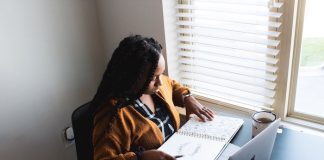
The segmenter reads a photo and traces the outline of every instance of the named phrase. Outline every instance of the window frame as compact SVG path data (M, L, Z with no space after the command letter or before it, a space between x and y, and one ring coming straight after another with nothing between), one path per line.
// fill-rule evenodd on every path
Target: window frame
M297 9L296 13L297 12L295 28L294 45L292 53L292 57L291 78L290 88L289 92L288 105L287 117L291 117L293 122L303 124L303 122L297 121L292 118L294 118L298 119L312 122L320 124L324 124L324 118L303 113L294 111L297 85L299 67L301 52L302 36L304 19L305 9L305 0L298 0ZM322 128L321 126L316 127L316 124L311 124L316 128Z

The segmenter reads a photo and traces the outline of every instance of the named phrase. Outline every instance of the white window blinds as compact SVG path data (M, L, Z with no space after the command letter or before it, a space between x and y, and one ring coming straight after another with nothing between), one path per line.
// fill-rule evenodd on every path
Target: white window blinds
M281 25L279 19L283 13L278 12L280 7L282 7L282 3L266 0L179 0L176 7L178 43L179 51L178 53L180 66L180 82L189 87L197 94L203 95L220 101L236 105L249 106L261 108L271 108L274 102L276 94L277 66L280 40L279 39L280 34L279 29Z

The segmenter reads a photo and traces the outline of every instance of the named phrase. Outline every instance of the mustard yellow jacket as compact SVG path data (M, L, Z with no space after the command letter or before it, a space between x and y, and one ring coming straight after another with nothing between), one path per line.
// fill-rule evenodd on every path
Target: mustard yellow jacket
M131 149L141 146L147 149L157 149L163 142L163 135L155 123L141 115L138 111L134 109L134 106L129 106L121 108L117 113L117 118L114 118L111 123L111 129L107 131L107 117L105 115L107 112L107 108L116 105L116 100L109 100L94 117L94 129L93 133L94 155L94 160L133 160L137 159L135 154ZM170 79L166 76L161 76L162 84L159 88L157 95L161 97L165 101L167 109L171 112L170 116L175 124L176 132L180 126L180 118L175 106L183 106L183 99L182 95L188 92L188 89L175 81Z

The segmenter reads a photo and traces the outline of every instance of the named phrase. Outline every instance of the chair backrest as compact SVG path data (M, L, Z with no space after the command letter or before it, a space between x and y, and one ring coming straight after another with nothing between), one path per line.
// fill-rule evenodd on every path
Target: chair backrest
M77 159L80 160L92 160L93 158L93 146L92 141L93 121L92 114L90 108L90 104L89 102L77 108L72 114L72 123L75 139L76 148L77 152Z

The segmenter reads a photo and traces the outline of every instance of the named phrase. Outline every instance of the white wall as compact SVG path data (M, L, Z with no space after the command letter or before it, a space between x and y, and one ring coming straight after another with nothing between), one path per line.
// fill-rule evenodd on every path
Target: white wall
M74 144L66 149L61 136L62 128L71 125L70 117L73 110L80 105L91 99L94 94L101 77L106 62L98 31L98 25L95 1L89 0L30 0L26 1L16 0L0 0L0 160L7 160L65 160L76 159Z
M97 3L100 22L101 32L103 35L105 53L107 53L107 57L110 58L114 50L118 45L121 40L125 37L131 34L139 34L150 37L154 37L158 41L160 42L163 47L163 52L165 56L165 44L164 25L163 21L162 0L97 0Z
M9 160L31 159L36 160L67 160L76 159L75 146L73 145L66 148L62 138L62 130L71 124L70 118L72 111L80 105L91 99L95 92L105 67L113 51L123 38L131 34L139 34L156 38L165 49L165 41L162 6L162 0L31 0L27 1L9 0L0 0L0 111L0 159Z
M168 76L172 77L172 79L179 81L180 81L179 73L178 66L179 68L178 59L178 47L177 34L176 29L177 29L176 25L174 25L177 21L177 19L175 15L177 11L175 8L176 4L177 6L177 1L173 0L166 0L161 2L163 2L163 10L164 24L165 40L166 48L165 46L165 51L167 54L166 58L167 60L168 72Z

